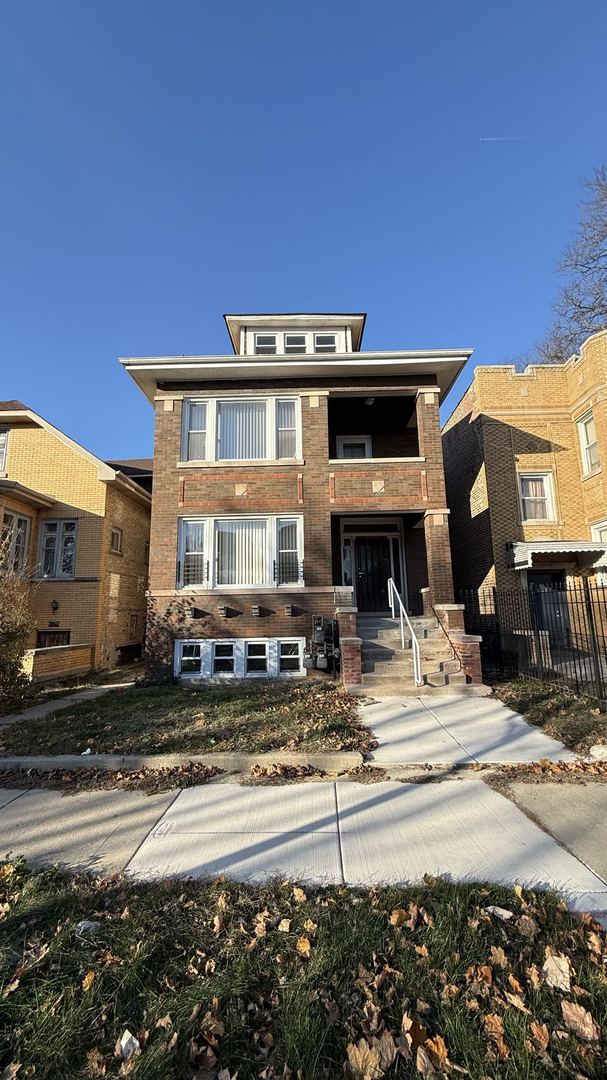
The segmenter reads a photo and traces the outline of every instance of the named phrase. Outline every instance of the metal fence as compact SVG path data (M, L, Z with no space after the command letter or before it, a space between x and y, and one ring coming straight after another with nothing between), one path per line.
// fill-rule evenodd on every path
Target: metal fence
M488 589L462 591L459 601L465 605L465 619L467 632L482 635L481 652L485 677L521 674L549 683L563 685L575 692L596 698L603 706L607 705L607 588L593 580L576 577L563 586L531 586L527 589L511 590Z

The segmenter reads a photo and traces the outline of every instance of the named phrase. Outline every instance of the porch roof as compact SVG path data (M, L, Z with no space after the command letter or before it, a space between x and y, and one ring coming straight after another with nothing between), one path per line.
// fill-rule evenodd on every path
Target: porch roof
M570 541L555 540L551 541L512 542L507 545L509 551L511 568L518 570L530 569L542 563L542 556L552 557L556 556L575 557L586 565L593 565L607 554L607 542L595 541Z
M43 509L47 509L53 506L56 501L52 498L25 486L16 481L7 479L0 479L0 495L8 497L32 507Z

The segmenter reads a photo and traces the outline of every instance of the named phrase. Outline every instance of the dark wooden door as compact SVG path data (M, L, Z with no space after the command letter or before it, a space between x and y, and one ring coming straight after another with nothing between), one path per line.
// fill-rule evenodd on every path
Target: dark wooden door
M360 612L387 611L389 606L388 601L387 582L391 574L390 542L388 537L358 537L355 542L356 603Z

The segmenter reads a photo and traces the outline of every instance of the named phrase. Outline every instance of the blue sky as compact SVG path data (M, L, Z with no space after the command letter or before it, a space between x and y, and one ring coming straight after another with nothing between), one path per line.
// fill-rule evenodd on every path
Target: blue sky
M607 155L605 59L607 8L602 0L532 0L416 3L390 0L280 0L170 0L4 0L0 40L1 398L20 398L101 456L140 456L152 449L152 410L116 362L119 355L229 352L222 316L224 311L367 310L366 349L474 346L475 363L498 362L528 349L546 328L557 283L553 263L575 227L582 182ZM462 376L450 401L463 393L468 376ZM494 136L518 136L517 140L480 141Z

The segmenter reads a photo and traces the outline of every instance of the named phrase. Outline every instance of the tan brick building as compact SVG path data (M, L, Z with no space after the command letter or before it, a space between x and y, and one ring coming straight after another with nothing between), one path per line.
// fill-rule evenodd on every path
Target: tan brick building
M438 405L469 356L469 350L360 352L365 315L302 315L226 315L234 356L214 355L125 358L120 361L153 404L156 415L150 574L149 643L157 660L184 676L302 674L315 615L339 620L343 640L356 637L356 616L388 610L387 582L392 577L410 613L421 614L425 605L454 600Z
M19 401L0 402L0 518L3 536L8 542L11 565L31 580L30 601L36 625L26 663L36 681L95 668L107 668L141 650L145 627L145 592L147 584L151 490L151 461L104 463Z
M443 428L443 445L456 589L480 590L490 585L509 591L530 586L565 586L572 576L596 571L605 560L607 538L607 329L586 339L578 355L558 366L534 365L519 373L511 366L477 367L471 385Z

